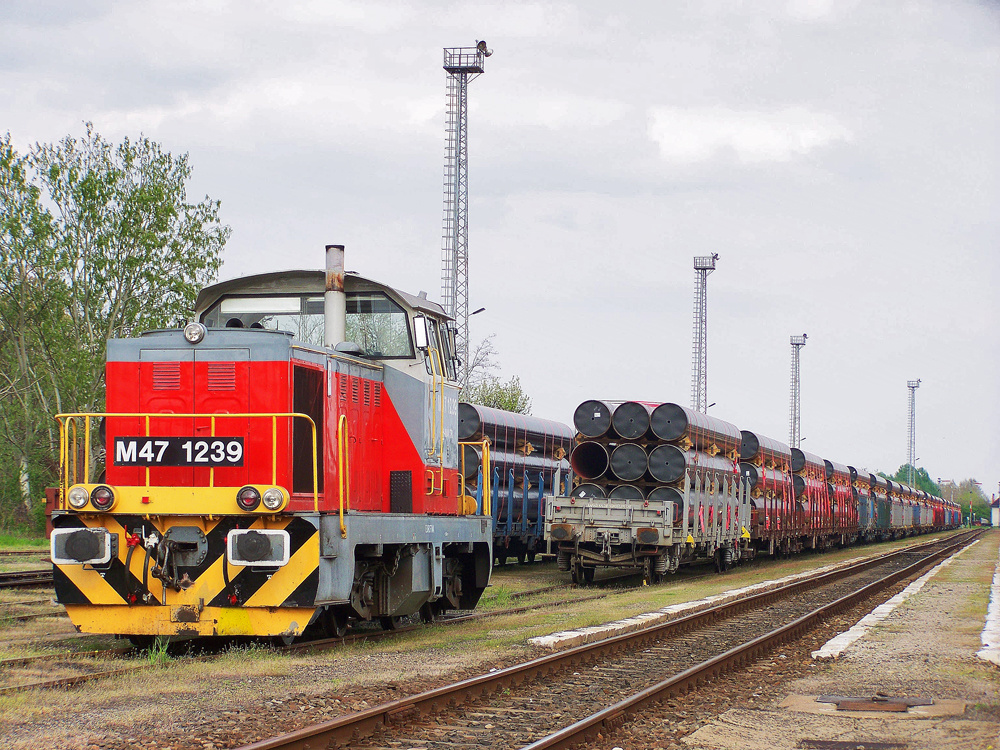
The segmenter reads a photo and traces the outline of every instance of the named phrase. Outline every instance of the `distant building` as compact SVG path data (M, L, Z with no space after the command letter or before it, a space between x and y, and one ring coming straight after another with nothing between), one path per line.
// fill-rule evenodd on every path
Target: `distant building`
M1000 527L1000 497L999 497L992 500L991 505L991 525L994 527Z

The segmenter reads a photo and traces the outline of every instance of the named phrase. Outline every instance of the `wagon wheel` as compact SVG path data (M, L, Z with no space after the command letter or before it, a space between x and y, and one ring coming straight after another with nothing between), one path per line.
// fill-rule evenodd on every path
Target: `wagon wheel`
M588 584L593 583L595 576L596 568L583 568L584 581Z
M436 621L440 616L440 604L437 602L426 602L420 609L420 618L423 623L430 624Z
M524 564L526 559L526 553L523 549L517 553L517 560L519 564Z
M643 573L645 582L650 585L655 585L663 581L663 575L655 570L655 557L648 557Z
M402 617L397 615L398 616L382 616L378 619L383 630L390 631L396 630L400 628L402 624Z
M533 563L536 557L536 553L533 549L527 552L527 559L528 563Z

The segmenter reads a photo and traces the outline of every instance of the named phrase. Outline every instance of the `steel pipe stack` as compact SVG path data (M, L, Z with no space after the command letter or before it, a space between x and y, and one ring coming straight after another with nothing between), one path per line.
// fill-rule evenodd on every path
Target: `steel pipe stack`
M674 403L588 400L579 405L574 414L577 444L569 456L574 475L583 482L573 490L573 496L655 501L666 500L681 505L686 478L693 487L695 478L699 477L701 486L716 486L723 478L736 479L739 475L737 460L741 437L740 429L728 423Z
M794 493L797 501L808 510L809 525L813 532L827 532L832 522L830 512L830 496L825 460L816 455L797 448L791 448L791 465Z
M753 523L757 528L754 536L758 538L780 538L784 532L796 525L794 489L791 470L792 458L790 447L781 442L744 429L741 433L740 454L740 472L749 485L753 504Z

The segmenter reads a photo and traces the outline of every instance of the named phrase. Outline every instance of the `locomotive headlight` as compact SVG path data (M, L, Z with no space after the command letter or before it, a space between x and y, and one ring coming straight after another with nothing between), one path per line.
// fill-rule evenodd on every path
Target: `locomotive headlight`
M261 497L257 489L251 486L245 486L238 491L236 500L239 507L245 511L253 511L258 507L261 501Z
M93 489L90 495L90 501L97 510L103 511L107 511L111 509L115 502L115 496L113 490L109 487L105 485L99 485Z
M194 344L200 343L204 339L208 329L202 324L198 322L190 322L184 329L183 333L184 337L189 343Z
M284 494L279 488L270 488L264 492L262 499L264 507L273 511L278 510L284 502Z
M85 507L90 499L90 494L85 487L77 485L70 489L67 496L70 506L75 509L79 510Z

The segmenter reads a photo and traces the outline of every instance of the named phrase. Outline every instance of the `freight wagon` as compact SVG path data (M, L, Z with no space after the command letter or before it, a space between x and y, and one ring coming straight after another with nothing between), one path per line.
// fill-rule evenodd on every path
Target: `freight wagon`
M571 572L574 582L592 581L596 568L628 568L641 570L650 582L686 563L713 560L719 572L735 561L753 559L757 554L778 555L941 530L959 525L953 504L897 482L790 447L774 439L672 403L589 400L581 404L575 412L576 444L570 459L577 480L570 495L548 499L544 535L556 546L560 568Z

